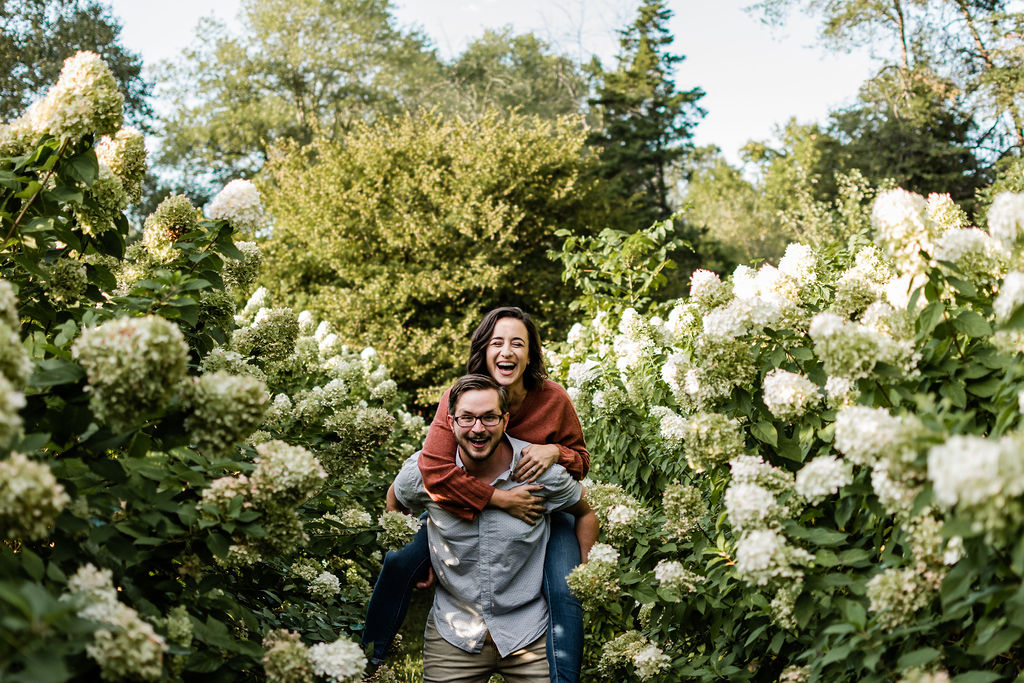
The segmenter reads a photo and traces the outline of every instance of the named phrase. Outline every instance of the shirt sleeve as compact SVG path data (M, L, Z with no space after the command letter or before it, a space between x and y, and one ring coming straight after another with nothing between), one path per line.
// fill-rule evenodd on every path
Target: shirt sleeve
M554 464L535 482L543 485L544 489L538 492L543 495L545 508L548 513L560 510L571 506L578 502L582 495L583 485L571 477L565 468Z
M423 480L419 470L418 463L420 453L418 452L407 459L394 482L394 491L398 500L404 507L414 510L425 508L430 499L423 484Z
M440 402L419 458L419 468L423 483L432 500L460 518L472 520L487 506L495 488L467 474L455 464L457 443L448 423L448 392L444 393Z

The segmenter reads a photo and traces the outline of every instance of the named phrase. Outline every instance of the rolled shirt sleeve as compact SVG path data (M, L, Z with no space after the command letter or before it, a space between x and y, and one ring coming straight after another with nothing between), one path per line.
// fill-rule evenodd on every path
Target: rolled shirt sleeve
M422 477L418 465L419 452L417 451L405 461L402 468L396 477L394 483L394 491L398 500L404 507L414 510L424 509L430 501L430 497L424 486Z

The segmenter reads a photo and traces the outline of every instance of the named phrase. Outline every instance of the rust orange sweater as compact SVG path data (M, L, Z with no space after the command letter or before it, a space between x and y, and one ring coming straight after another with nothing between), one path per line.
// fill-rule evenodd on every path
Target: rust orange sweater
M528 392L521 406L510 418L506 431L513 437L535 444L557 444L561 454L558 461L577 481L586 476L590 465L590 457L586 448L579 419L565 388L546 378L540 387ZM490 501L494 488L468 475L454 464L457 443L448 423L448 390L442 397L419 458L419 466L426 489L436 502L464 519L473 519Z

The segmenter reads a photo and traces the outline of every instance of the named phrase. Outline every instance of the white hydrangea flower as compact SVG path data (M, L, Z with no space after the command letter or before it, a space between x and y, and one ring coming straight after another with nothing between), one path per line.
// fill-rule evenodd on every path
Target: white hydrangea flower
M894 189L882 193L876 198L872 211L872 221L880 239L884 243L902 271L913 273L922 272L925 265L920 255L921 251L933 253L932 240L939 229L927 214L927 201L921 196L902 189Z
M1002 323L1008 321L1014 312L1024 304L1024 273L1014 271L1007 274L999 288L999 292L993 303L993 310L997 321Z
M993 201L987 213L988 230L991 235L1005 245L1009 246L1016 242L1024 225L1024 193L1016 193L1004 192L997 195Z
M588 562L593 563L598 563L617 564L620 554L614 547L604 543L595 543L590 552Z
M911 447L912 440L920 428L920 421L914 416L902 418L892 416L883 408L875 408L860 406L852 406L841 409L836 415L834 447L853 463L860 465L870 465L884 456L901 454Z
M673 560L660 560L654 570L655 579L664 588L682 593L695 592L697 584L704 582L704 577L686 569L680 562Z
M316 598L323 600L327 600L340 592L340 582L337 576L331 572L323 571L309 582L309 592Z
M381 547L388 549L398 549L403 547L414 537L421 527L421 523L418 518L395 511L385 511L377 520L382 529L378 536L378 541Z
M360 645L340 638L332 643L319 643L309 647L309 660L312 665L314 673L325 678L330 683L352 683L361 680L367 662Z
M600 363L593 359L588 359L582 362L575 362L570 365L567 376L567 386L581 389L585 388L599 380L601 376L601 372Z
M665 442L666 447L671 450L677 450L682 447L686 432L686 419L666 407L656 406L651 409L651 414L656 416L660 413L660 421L659 423L660 433Z
M999 466L1000 458L1000 442L983 438L982 436L952 436L943 444L932 448L928 455L928 478L932 481L935 498L940 504L950 507L958 504L977 505L999 494L1003 487Z
M797 283L802 284L811 282L815 280L816 260L814 252L809 246L799 243L791 243L787 246L784 256L780 259L778 267L779 272L794 279Z
M774 416L781 419L790 420L800 416L820 401L818 387L805 376L777 368L767 373L763 380L764 402Z
M854 404L859 396L859 391L854 381L844 377L828 377L825 387L825 390L829 405L836 408L846 407Z
M87 51L80 51L65 60L57 83L49 89L46 95L27 110L24 117L38 137L44 133L59 138L68 137L75 139L87 134L106 135L114 134L121 127L123 99L116 80L108 66L98 54Z
M23 393L15 389L14 385L2 374L0 374L0 448L8 446L21 431L22 427L22 419L19 412L26 406L26 400Z
M258 500L281 503L291 502L295 504L305 500L317 492L328 475L314 455L304 448L290 445L280 440L274 440L259 444L256 448L258 454L254 461L257 466L250 478L254 497Z
M264 223L263 209L259 192L251 181L242 179L236 179L229 182L214 198L208 205L206 212L209 218L217 220L227 220L237 231L248 234L254 234Z
M892 360L895 354L892 340L885 335L864 325L846 320L832 313L825 312L814 315L809 328L809 333L814 342L814 353L822 361L826 371L830 375L855 379L869 376L878 362Z
M650 644L635 654L632 661L635 667L635 673L640 679L645 681L668 669L671 663L671 659L659 648L655 644Z
M807 463L797 472L795 482L797 492L811 503L817 503L832 495L837 493L839 489L852 483L853 479L851 465L831 455L824 455L816 458Z
M747 532L741 537L737 545L736 554L736 570L745 580L756 585L766 585L775 578L791 579L801 577L803 574L799 567L812 561L814 557L806 551L789 545L784 536L774 530L764 529Z
M0 462L0 530L4 538L30 541L46 538L59 515L70 500L63 487L58 481L47 464L35 461L20 453L14 452Z
M735 530L740 533L750 530L765 528L776 525L781 511L775 495L765 487L752 483L739 483L733 482L726 491L725 498L725 506L729 520Z

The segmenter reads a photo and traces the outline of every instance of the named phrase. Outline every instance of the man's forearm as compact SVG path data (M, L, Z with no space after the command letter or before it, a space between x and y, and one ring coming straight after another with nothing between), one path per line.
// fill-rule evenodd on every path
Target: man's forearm
M590 550L597 541L599 533L600 525L596 513L590 509L587 513L576 518L575 523L575 529L577 540L580 546L581 562L585 564L588 560Z
M394 483L392 483L387 492L386 497L386 510L389 511L400 512L408 514L410 510L401 504L398 499L394 489Z

